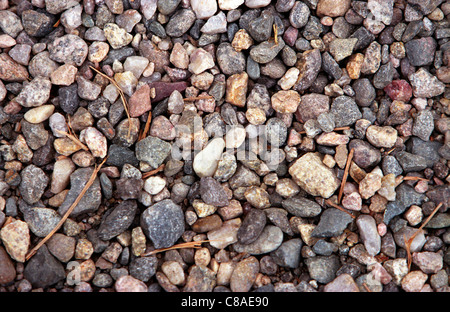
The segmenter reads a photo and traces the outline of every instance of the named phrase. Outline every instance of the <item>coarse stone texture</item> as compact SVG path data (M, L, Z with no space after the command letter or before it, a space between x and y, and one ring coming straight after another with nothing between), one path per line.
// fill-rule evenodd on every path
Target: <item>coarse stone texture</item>
M297 184L308 193L314 196L320 196L328 199L336 190L339 186L339 181L331 169L330 169L323 164L319 155L314 153L308 153L296 160L296 161L289 169L289 173Z
M155 248L163 248L172 247L185 230L184 219L184 214L180 206L175 204L174 202L169 199L164 200L159 202L146 209L141 215L140 223L143 230L146 235L153 243Z

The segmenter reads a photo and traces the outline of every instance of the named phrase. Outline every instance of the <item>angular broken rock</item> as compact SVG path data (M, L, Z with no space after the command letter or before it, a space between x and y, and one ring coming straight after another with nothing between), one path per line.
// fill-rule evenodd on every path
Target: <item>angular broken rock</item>
M340 183L333 171L331 169L324 165L318 153L314 153L310 152L297 159L293 165L289 168L289 172L294 180L300 187L313 196L320 196L324 198L329 198L336 190L339 187Z

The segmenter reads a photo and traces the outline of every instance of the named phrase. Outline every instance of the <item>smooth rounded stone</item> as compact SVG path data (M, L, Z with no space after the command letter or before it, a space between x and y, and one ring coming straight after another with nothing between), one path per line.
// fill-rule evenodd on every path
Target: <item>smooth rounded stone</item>
M250 56L255 62L260 64L264 64L268 63L273 60L284 47L286 42L280 37L278 39L278 44L275 44L275 42L269 41L264 41L250 49Z
M352 292L360 292L359 288L357 284L351 275L346 273L343 273L335 278L334 280L326 284L324 288L324 292L343 292L347 293Z
M55 107L54 105L44 105L28 110L24 115L24 119L28 122L33 124L37 124L42 122L46 120L53 114Z
M432 75L425 69L421 67L414 73L409 75L409 79L411 84L414 96L420 98L425 98L434 97L439 95L443 93L445 89L445 84L440 81L436 76Z
M75 65L80 66L85 60L88 54L88 46L84 40L77 36L72 34L68 34L53 40L48 46L50 60L51 59L59 63Z
M118 292L148 292L148 287L144 282L139 280L135 278L130 275L123 275L117 279L114 285L114 289Z
M184 232L185 227L184 224L184 214L180 206L177 205L169 199L165 199L147 208L141 215L140 223L143 230L147 237L149 237L153 243L155 248L166 248L172 246Z
M245 0L245 4L247 7L252 9L264 7L270 4L271 1L267 0Z
M25 279L29 281L34 288L45 288L55 284L62 280L66 278L64 267L59 261L52 256L48 250L47 246L43 245L29 261L25 267L23 273Z
M20 220L13 219L13 221L3 226L0 231L0 236L2 243L10 257L14 260L18 262L25 262L25 257L28 251L30 244L30 238L29 229L27 223Z
M225 141L221 138L215 138L209 142L207 146L194 157L193 164L193 169L199 177L209 177L213 176L216 171L218 164L225 146Z
M297 184L305 191L314 196L320 196L325 198L329 198L339 186L340 183L332 170L324 165L318 154L312 153L307 153L295 161L295 162L289 169L289 173Z
M239 148L239 146L241 146L244 141L246 136L246 132L245 128L236 126L232 126L227 132L225 137L226 143L226 149L232 149Z
M76 112L79 107L80 100L78 94L78 85L79 84L75 83L71 85L66 87L60 87L58 91L59 99L59 103L62 110L66 113L72 115ZM85 80L81 79L76 79L79 80L83 85ZM96 91L98 92L97 88Z
M16 38L18 35L23 29L23 27L19 17L14 12L7 10L1 10L0 13L0 29L5 33L11 36L11 37Z
M254 207L260 209L262 209L270 207L270 202L269 195L266 190L256 186L250 186L246 191L245 189L244 195L245 199Z
M14 281L14 280L16 276L16 271L15 266L12 260L3 247L0 247L0 284L8 284Z
M191 226L192 230L197 233L203 233L218 229L222 226L223 223L221 218L216 214L213 214L196 220Z
M15 99L16 102L25 107L36 107L41 105L48 101L50 94L51 88L51 84L50 80L44 77L36 77L30 82L26 85Z
M335 255L328 256L318 256L305 259L305 263L307 267L310 277L320 283L325 284L329 283L335 279L337 270L340 268L339 258Z
M244 3L244 0L219 0L218 3L220 9L223 10L234 10L236 9Z
M59 222L61 218L55 210L47 208L43 208L35 207L37 208L32 208L25 213L24 214L24 220L27 224L31 232L35 235L39 237L44 237L48 235L56 226Z
M366 137L369 142L376 147L392 148L397 140L397 130L389 126L383 126L383 127L372 125L367 128L366 133Z
M298 196L299 197L295 197L284 199L281 203L283 208L293 215L298 217L307 218L318 216L322 211L321 206L315 202L306 198Z
M59 208L58 211L60 215L64 215L70 207L74 202L85 186L93 172L94 168L79 168L72 173L70 177L70 185L71 187L68 192L63 203ZM88 188L84 195L75 207L70 215L71 216L75 217L81 214L96 211L101 203L101 188L100 183L98 177L94 181L92 185Z
M230 278L230 287L231 291L236 292L246 292L250 291L255 281L260 270L259 260L252 256L240 261L236 266L233 271Z
M216 53L217 62L222 72L227 75L232 75L240 73L244 71L246 66L246 62L244 54L239 50L249 46L249 40L245 38L246 31L242 29L236 33L235 38L231 44L226 42L221 43L218 47Z
M264 229L257 239L253 242L249 244L242 244L238 242L232 245L236 252L246 252L252 255L258 255L262 254L269 253L275 250L281 245L283 238L283 233L280 228L272 225L266 225Z
M358 166L364 169L373 166L377 164L381 161L381 155L380 151L365 141L357 139L352 139L349 144L349 150L354 149L354 153L353 160Z
M103 158L107 155L107 139L100 131L93 127L87 127L80 132L80 141L85 142L94 157L98 157Z
M49 179L43 170L35 165L31 164L24 168L21 172L21 181L19 186L19 190L23 199L29 204L33 204L39 201L45 190L48 184Z
M164 161L169 155L171 151L171 144L153 136L149 136L137 142L135 150L136 154L136 158L141 161L147 162L150 166L154 168L158 168Z
M369 79L365 78L362 78L355 81L352 86L354 91L355 91L355 100L358 105L363 107L367 107L371 105L373 102L376 96L375 92L375 88L372 85Z
M60 261L65 263L69 261L74 256L76 241L74 237L67 236L63 234L59 233L55 233L46 243L48 249L50 253Z
M297 0L290 11L289 17L289 21L292 26L296 28L301 28L307 24L310 14L310 10L306 4L302 2L298 1Z
M81 5L77 5L67 10L61 14L61 23L66 29L71 30L75 29L81 25L82 25L82 14L83 8Z
M346 0L337 2L337 3L331 0L319 0L317 4L317 14L320 16L326 16L335 17L342 16L349 10L351 5L351 1L350 0Z
M376 223L374 218L368 215L361 214L356 220L356 224L358 227L360 237L367 251L371 256L375 256L380 252L381 248L381 238L378 232Z
M267 221L266 215L264 211L259 209L251 209L245 216L239 229L237 232L237 241L241 244L246 245L252 243L260 236L264 229Z
M205 19L209 18L215 14L217 10L217 2L214 0L191 0L191 5L192 9L195 13L197 19Z
M229 201L225 191L221 184L213 178L209 177L202 177L200 180L200 184L199 191L201 198L206 204L211 205L218 207L223 207L228 205Z
M312 237L320 238L333 237L340 235L345 229L349 223L353 220L350 215L344 212L334 208L329 208L324 210L320 217L320 220L318 224L311 233Z
M419 231L415 228L413 228L408 226L404 226L404 227L395 233L394 234L394 238L395 242L397 245L397 247L406 248L406 245L405 240L407 240L413 236L414 235L416 235L412 241L410 247L410 251L411 253L418 252L420 251L426 242L426 240L423 229Z
M70 176L75 169L75 165L69 157L64 159L60 159L55 162L52 174L51 183L51 189L52 193L56 194L64 190L69 184Z
M162 178L158 176L154 176L146 179L144 185L144 190L148 192L149 194L154 195L158 194L159 192L163 190L166 185L166 181Z
M193 10L189 9L182 9L178 11L173 15L172 15L169 21L166 26L166 32L168 36L173 37L180 37L188 31L194 23L196 19L196 15ZM210 15L212 16L215 12Z

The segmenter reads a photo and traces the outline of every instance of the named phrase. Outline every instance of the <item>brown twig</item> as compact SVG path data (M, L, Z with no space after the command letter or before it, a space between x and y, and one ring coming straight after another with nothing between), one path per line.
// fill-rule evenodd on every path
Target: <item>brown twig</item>
M350 128L349 126L344 126L346 127L338 127L333 129L333 131L339 131L351 129ZM306 131L300 131L297 133L302 134L306 134Z
M190 97L182 99L185 101L205 100L206 99L213 99L213 96L209 95L202 95L204 96Z
M77 145L81 148L86 151L89 151L88 147L81 142L77 137L72 134L66 132L58 129L56 129L57 132L64 135L68 138L70 139Z
M329 205L348 214L349 215L354 219L356 218L355 216L343 208L327 199L325 202Z
M150 128L151 121L152 117L152 113L149 111L148 117L146 122L144 130L141 133L139 137L139 141L145 138L147 135Z
M140 256L144 257L149 256L162 252L170 250L188 248L201 248L201 244L207 242L211 242L208 240L203 240L199 241L194 241L190 242L182 243L166 248L156 249L145 253Z
M405 245L407 253L408 267L408 271L410 271L412 261L411 250L410 252L411 245L413 241L415 238L423 228L431 219L443 204L442 202L440 203L439 203L428 217L423 223L414 233L408 240L405 240Z
M274 41L275 45L278 45L278 28L276 24L273 24L274 37Z
M131 117L129 113L128 106L123 90L120 87L115 80L103 73L98 70L92 66L88 66L100 75L105 78L109 81L117 88L123 104L125 112L126 112L129 123L128 132L128 137L130 137L131 131Z
M417 181L415 180L423 181L427 181L427 182L431 180L423 178L420 177L410 176L409 176L402 177L402 180L407 181Z
M53 230L38 243L26 256L26 260L28 260L36 253L39 248L53 236L64 223L74 209L78 204L86 192L95 180L97 178L97 174L100 169L105 162L107 158L106 158L97 166L96 166L91 176L82 190L75 200L58 223Z
M340 203L342 198L344 189L348 175L350 166L353 156L354 152L354 148L352 148L349 153L347 159L346 166L344 172L343 178L341 184L338 196L338 203Z
M161 171L165 168L165 164L161 164L159 167L151 171L144 173L142 176L143 179L147 178Z

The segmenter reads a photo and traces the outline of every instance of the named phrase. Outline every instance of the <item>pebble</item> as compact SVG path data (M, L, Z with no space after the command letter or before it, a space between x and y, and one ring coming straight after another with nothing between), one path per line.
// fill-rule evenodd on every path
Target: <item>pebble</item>
M283 238L283 233L280 228L272 225L267 225L257 239L253 242L249 244L242 244L238 242L232 245L235 251L240 252L246 252L252 255L257 255L269 253L277 249L281 245Z
M155 137L149 136L136 143L136 158L141 161L144 161L154 168L158 168L163 162L171 152L171 144Z
M11 258L16 261L21 262L25 262L25 257L28 251L30 244L30 238L29 229L27 223L20 220L14 220L6 225L4 225L0 231L0 237L2 241L4 247Z
M226 96L225 98L228 103L241 107L245 106L248 80L248 75L245 71L240 74L235 74L229 77L226 82Z
M351 1L347 0L337 3L334 2L330 0L319 0L317 6L317 14L326 16L335 17L342 16L347 12L350 7L351 3Z
M215 65L212 55L206 51L202 48L198 48L190 54L190 62L188 67L189 71L197 75L211 68Z
M381 248L381 238L378 232L376 223L374 218L368 215L361 215L357 218L356 223L358 227L361 239L367 251L371 256L375 256L380 252Z
M334 280L325 285L324 290L324 292L347 292L345 293L354 292L360 292L359 288L357 284L351 275L346 273L343 273L335 278Z
M34 288L45 288L49 286L57 283L65 278L65 271L63 265L52 256L48 250L46 246L42 246L36 253L29 261L25 267L23 272L25 279L29 281Z
M347 226L353 219L346 213L337 209L333 208L325 209L321 215L320 220L318 224L311 233L312 237L320 238L329 237L334 237L340 235L344 231Z
M330 256L318 256L306 259L305 258L305 263L307 267L309 273L312 279L313 279L320 283L327 284L333 281L336 277L336 272L339 268L339 261L336 255L332 255Z
M217 166L225 146L225 141L221 138L215 138L209 142L207 146L194 157L193 164L193 169L199 177L210 177L216 172Z
M435 274L441 270L443 266L443 258L440 254L432 252L426 251L424 252L417 252L412 254L412 260L414 264L418 266L423 273L428 274Z
M114 289L118 292L148 292L148 286L143 282L135 278L130 275L126 275L119 277L114 284Z
M37 207L33 208L24 213L24 219L27 224L29 229L32 233L38 237L44 237L48 235L56 226L59 222L61 218L58 213L54 210L49 208L44 208Z
M49 79L41 77L36 77L29 83L25 86L16 98L15 101L21 105L25 107L34 107L39 106L45 103L49 99L50 95L51 87L51 83Z
M134 117L133 118L141 116L147 112L151 110L150 89L150 85L146 84L136 90L131 96L128 101L128 104L130 117Z
M16 276L16 270L13 262L3 247L0 247L0 283L3 284L9 284L7 283L13 282Z
M252 243L260 236L263 231L265 227L267 218L265 213L260 209L251 209L247 214L243 220L241 225L238 230L236 234L238 243L246 245Z
M435 77L430 74L427 70L421 67L416 72L412 74L408 77L411 83L413 93L415 97L424 98L432 97L440 95L444 92L444 84Z
M308 153L301 157L289 168L289 172L294 180L300 187L313 196L321 196L325 198L329 198L339 186L339 182L333 172L323 164L319 156L313 153Z
M66 212L73 203L78 195L84 187L89 179L94 169L90 167L88 168L80 168L75 170L70 176L70 188L68 192L62 205L59 207L58 212L62 215ZM75 207L70 215L72 216L76 216L83 213L96 211L100 205L101 201L101 189L98 177L96 178L91 186L87 190L85 194L78 203Z
M156 248L166 248L173 245L183 233L185 229L184 222L184 214L180 207L174 203L169 199L165 199L147 208L141 215L141 226L146 236L150 238Z

